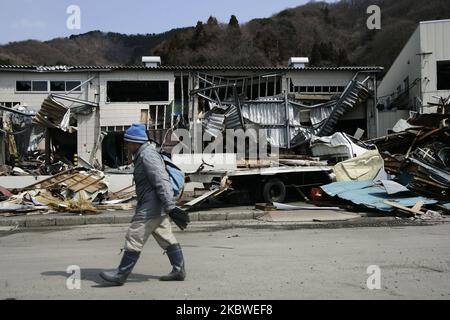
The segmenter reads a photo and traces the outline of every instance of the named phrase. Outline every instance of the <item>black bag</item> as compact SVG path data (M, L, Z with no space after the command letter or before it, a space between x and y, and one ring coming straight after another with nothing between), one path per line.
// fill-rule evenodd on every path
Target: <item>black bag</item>
M168 213L170 217L177 226L182 230L183 230L187 227L190 222L189 214L178 207L176 207Z

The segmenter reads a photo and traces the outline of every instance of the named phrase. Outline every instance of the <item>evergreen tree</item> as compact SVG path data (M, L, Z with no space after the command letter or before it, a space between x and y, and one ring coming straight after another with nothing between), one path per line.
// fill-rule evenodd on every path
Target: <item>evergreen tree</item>
M327 5L325 5L321 10L321 11L323 14L325 23L330 24L331 22L331 20L329 14L329 9Z
M196 26L194 30L194 33L190 42L190 47L194 50L195 50L204 44L204 27L202 22L200 21L198 21Z
M215 17L211 16L210 16L207 21L207 25L210 26L216 26L218 25L218 21Z
M229 22L228 27L230 29L240 29L239 23L237 17L234 15L232 15Z

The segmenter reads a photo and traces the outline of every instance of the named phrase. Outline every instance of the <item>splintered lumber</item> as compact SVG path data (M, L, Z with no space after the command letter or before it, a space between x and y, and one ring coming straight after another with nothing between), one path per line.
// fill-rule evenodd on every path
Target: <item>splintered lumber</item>
M102 177L100 178L95 180L91 182L86 185L83 185L75 189L70 189L75 193L80 191L83 190L87 189L92 186L103 180L106 177ZM88 178L90 178L89 176Z
M393 207L401 210L414 215L419 214L417 215L421 215L424 213L420 210L424 203L423 201L419 201L411 208L406 207L399 204L391 201L385 200L384 203L389 205Z
M44 179L32 184L21 189L18 189L22 191L31 189L38 185L40 185L44 183L49 182L54 179L63 175L71 173L75 169L70 169L63 171L52 176L48 178Z
M136 186L133 184L120 190L115 192L112 192L110 196L109 197L110 200L123 198L127 198L135 194L135 190L130 190L129 189L130 189ZM126 190L129 190L127 192Z
M130 203L126 203L124 204L100 204L96 206L97 209L102 210L112 209L119 210L129 210L133 209L134 205Z

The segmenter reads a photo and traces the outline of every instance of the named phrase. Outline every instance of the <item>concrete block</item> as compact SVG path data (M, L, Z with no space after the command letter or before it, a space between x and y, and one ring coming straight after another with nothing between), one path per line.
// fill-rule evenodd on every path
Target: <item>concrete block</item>
M250 220L254 219L254 213L252 212L228 212L227 215L227 220Z
M200 212L199 215L199 221L225 221L227 218L227 213L225 212Z
M3 218L5 219L0 219L0 226L12 226L25 227L25 224L26 220L24 219L13 219Z
M32 227L40 227L55 226L56 224L56 218L53 218L47 217L45 218L29 218L25 220L25 227L29 228Z
M114 216L114 220L113 223L116 224L127 224L131 222L132 216L130 215L125 215L127 216L121 215L117 215L119 216Z
M191 212L193 213L189 213L189 217L191 222L195 221L199 221L199 213L197 212Z
M86 224L113 224L114 222L114 216L110 216L94 215L88 215L90 216L86 216Z
M81 225L85 225L86 224L86 220L84 216L70 216L66 217L60 217L56 218L56 225L59 226Z

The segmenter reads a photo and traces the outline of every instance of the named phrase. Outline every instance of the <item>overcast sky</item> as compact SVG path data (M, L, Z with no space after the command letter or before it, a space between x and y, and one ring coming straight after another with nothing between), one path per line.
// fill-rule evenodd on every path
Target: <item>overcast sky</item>
M241 23L260 17L267 17L289 7L296 7L309 1L307 0L169 0L0 0L0 44L29 39L48 40L53 38L83 33L94 30L109 31L130 34L160 33L177 27L194 26L198 20L205 21L211 15L216 16L220 22L228 22L230 15L235 14ZM67 28L67 21L70 15L66 12L69 5L77 5L81 11L81 28L73 30Z

